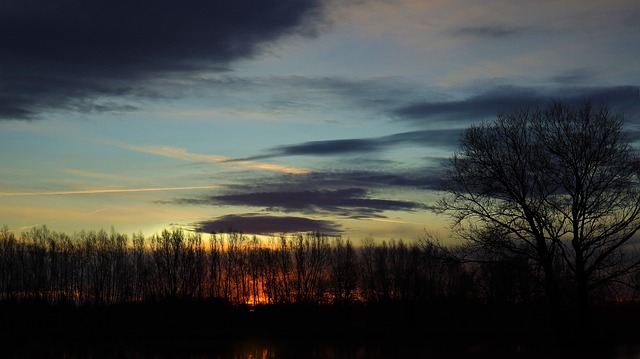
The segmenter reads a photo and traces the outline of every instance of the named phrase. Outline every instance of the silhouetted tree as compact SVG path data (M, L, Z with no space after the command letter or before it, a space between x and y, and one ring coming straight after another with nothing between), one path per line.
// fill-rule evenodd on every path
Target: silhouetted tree
M215 234L211 234L208 247L208 253L206 254L207 276L206 283L207 291L207 295L212 298L221 299L223 298L221 288L222 278L221 274L222 270L221 259L221 248L222 244L220 238Z
M300 303L311 303L318 302L323 293L326 280L324 277L327 274L326 267L329 262L329 242L328 237L320 233L307 233L306 235L302 234L296 234L290 243L293 250L294 263L293 268L295 278L295 282L296 301Z
M151 271L149 267L148 252L145 245L145 239L142 233L132 235L131 253L133 270L132 275L133 279L133 293L132 301L146 301L150 299L151 295Z
M330 279L331 289L335 302L340 303L347 303L351 301L357 288L359 268L358 267L358 258L350 240L344 240L339 237L335 239L331 252Z
M116 248L117 244L115 234L110 236L103 230L97 231L81 232L80 237L83 242L83 248L87 265L87 282L89 293L93 302L97 304L108 304L113 302L115 298L116 272Z
M236 304L244 304L248 302L249 296L250 286L248 282L249 265L247 259L247 254L245 248L247 240L246 236L239 232L232 232L227 235L226 262L226 273L228 293L227 299Z
M159 296L166 298L194 298L204 292L204 287L202 283L205 277L206 262L201 235L197 233L185 233L181 228L175 228L170 231L165 229L160 235L156 235L151 238L151 249L158 281Z
M459 264L459 260L453 255L440 243L439 239L430 233L426 232L416 239L416 244L413 251L419 250L420 260L416 271L420 272L421 295L421 299L428 301L440 300L446 298L449 294L449 288L451 287L450 272L453 263Z
M277 251L279 273L275 283L280 282L279 288L278 301L280 303L289 303L293 301L292 294L292 281L290 278L293 272L292 267L292 257L287 238L283 233L279 238L280 242L280 245Z
M389 302L392 298L391 283L391 275L389 265L389 247L384 240L381 245L376 245L372 238L367 238L363 240L362 257L362 261L363 273L362 278L363 294L366 301L373 303Z
M248 254L249 269L250 285L251 285L249 302L252 304L258 304L263 298L263 285L264 281L263 260L261 243L257 236L254 235L249 243L247 248Z
M14 234L8 230L8 227L4 226L0 233L0 299L3 300L14 299L17 289L17 280L19 268L18 255L19 245Z
M40 227L32 227L28 234L28 240L25 246L28 256L23 257L23 287L29 291L25 293L26 298L32 298L38 300L49 300L49 277L50 271L48 251L48 243L51 238L51 231L45 226Z
M473 126L467 129L460 138L460 148L451 159L444 182L444 190L449 194L440 201L440 209L452 215L457 230L467 233L467 238L487 230L493 230L501 234L501 248L528 256L541 268L546 296L553 302L559 301L564 269L568 271L573 289L570 296L584 304L594 290L638 267L638 258L630 258L625 251L625 246L640 228L640 190L638 186L639 159L623 133L623 116L611 112L605 107L594 109L588 101L576 106L567 106L555 103L544 109L532 109L499 114L494 121Z
M365 302L373 303L376 299L376 292L375 267L374 251L376 247L372 238L368 237L362 240L361 255L361 264L360 266L361 270L360 281L359 285Z

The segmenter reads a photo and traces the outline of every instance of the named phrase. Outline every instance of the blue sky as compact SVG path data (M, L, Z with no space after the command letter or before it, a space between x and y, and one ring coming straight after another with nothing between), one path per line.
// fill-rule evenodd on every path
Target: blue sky
M366 0L341 1L301 0L247 0L223 3L196 1L33 1L0 3L0 108L0 222L16 232L41 224L63 232L114 227L119 231L151 234L171 225L211 232L232 228L258 234L295 230L319 230L356 239L367 237L412 239L425 229L447 236L447 219L431 213L444 163L456 148L459 131L478 121L489 120L499 112L547 104L552 100L573 102L587 97L626 115L628 131L637 131L640 123L640 9L636 1L565 1L561 2Z

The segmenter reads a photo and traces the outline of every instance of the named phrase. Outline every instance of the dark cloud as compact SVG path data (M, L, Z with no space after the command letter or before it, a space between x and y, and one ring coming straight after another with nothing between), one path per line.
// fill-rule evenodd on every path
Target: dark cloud
M192 225L200 232L212 233L241 232L247 234L265 235L283 233L306 232L320 232L329 235L338 235L342 232L339 224L331 221L321 220L317 220L303 217L283 216L275 216L255 214L235 214L222 216L215 219L199 222Z
M560 85L564 85L582 83L593 79L594 73L585 69L573 69L575 70L567 71L563 72L551 77L551 81L556 83Z
M370 121L372 115L382 119L384 114L393 119L406 120L415 125L434 127L431 120L441 120L459 122L445 127L465 127L471 121L494 118L498 113L536 106L544 107L553 101L574 102L590 99L596 104L609 104L615 111L621 111L630 118L640 119L639 86L581 87L586 83L594 82L598 74L588 69L574 69L540 79L551 86L488 85L455 89L448 93L436 88L429 88L405 78L387 77L371 79L354 79L335 77L310 78L299 76L288 76L256 79L225 76L212 80L215 85L235 86L237 90L260 90L268 91L273 100L265 102L263 109L270 111L287 111L291 109L320 108L329 103L332 109L343 106L361 121ZM359 153L384 149L393 139L381 138L366 138L344 139L333 142L317 141L274 148L269 152L256 158L299 154L328 155L343 153ZM472 94L466 98L451 100L453 92L465 92ZM337 117L336 122L342 121Z
M464 100L443 102L433 102L427 101L413 104L397 109L394 113L403 119L416 120L433 117L455 118L464 121L480 117L493 116L500 112L511 110L515 108L533 106L539 103L543 99L540 95L531 89L508 87L501 88L488 91Z
M433 147L437 147L447 149L452 149L452 144L456 144L462 130L458 129L436 129L432 130L425 130L400 133L380 138L380 141L390 146L403 144L424 146Z
M640 143L640 130L634 129L632 130L627 130L625 133L627 140L635 144L636 144L636 149Z
M437 166L409 171L349 171L315 172L303 175L289 176L284 176L279 180L270 181L258 180L251 184L239 185L232 187L235 192L284 192L288 191L299 192L306 190L322 191L328 188L362 188L380 191L399 189L400 190L413 190L438 189L443 171L441 166ZM435 160L440 165L447 160L443 158Z
M268 150L266 154L235 160L233 161L253 160L286 156L326 156L341 155L359 153L363 154L374 153L395 146L406 145L432 147L438 147L447 149L451 149L455 148L461 130L455 129L439 129L437 130L425 130L405 132L382 137L359 139L348 139L317 141L306 142L300 144L279 146L275 148Z
M500 112L508 112L518 109L540 106L545 107L553 100L568 103L574 103L589 98L595 105L606 104L616 111L620 111L633 121L640 120L640 86L626 86L599 88L560 89L549 93L533 88L509 86L503 86L488 90L460 101L438 102L426 101L411 104L394 110L392 114L403 120L419 122L431 119L441 119L453 121L468 122L474 120L493 117Z
M281 146L275 149L270 157L277 156L310 155L318 155L316 156L343 154L354 153L366 153L379 151L384 145L379 141L375 139L344 139L341 140L313 141L295 145Z
M285 190L265 192L245 192L213 196L201 198L176 200L175 202L183 204L199 204L245 206L254 207L261 207L268 211L289 213L294 212L309 214L330 214L353 218L381 217L380 213L387 210L396 211L413 211L427 208L422 204L417 202L370 198L367 190L363 188L345 188L343 189L317 190Z
M366 184L372 188L383 188L398 187L408 189L418 189L422 190L429 189L439 189L442 176L436 168L422 172L401 174L399 173L388 173L380 172L376 173L370 172L356 172L346 173L341 176L343 181L351 181L362 184Z
M533 28L527 27L508 25L489 25L485 26L481 26L461 27L449 30L449 34L456 37L472 37L496 39L501 38L512 37L530 34L539 31L539 30Z
M199 71L219 71L235 60L255 56L264 45L292 33L312 35L322 17L322 0L263 0L213 1L189 0L180 1L158 0L96 0L92 1L70 0L63 1L28 0L24 1L5 1L0 6L0 119L30 119L47 109L68 109L92 111L130 110L120 102L96 102L100 97L119 96L137 96L147 94L147 82L160 78L183 77Z

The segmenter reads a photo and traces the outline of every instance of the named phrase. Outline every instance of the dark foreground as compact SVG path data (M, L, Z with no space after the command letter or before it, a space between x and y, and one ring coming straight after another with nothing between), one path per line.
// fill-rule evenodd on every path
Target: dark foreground
M67 358L388 358L596 358L640 358L640 306L619 306L597 307L579 311L570 307L550 309L544 306L506 305L439 304L425 305L275 306L241 307L209 302L165 302L104 306L52 306L40 303L22 304L0 304L0 358L62 357Z

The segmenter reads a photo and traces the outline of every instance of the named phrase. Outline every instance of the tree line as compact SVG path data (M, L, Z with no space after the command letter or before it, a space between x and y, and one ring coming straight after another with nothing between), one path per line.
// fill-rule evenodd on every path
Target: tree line
M366 239L356 246L348 239L315 233L284 234L266 239L235 233L205 235L175 228L147 237L141 234L126 235L113 231L82 231L70 235L53 231L44 226L34 228L18 236L4 228L0 233L0 302L43 302L55 304L97 305L171 300L175 299L209 301L240 305L302 303L306 304L393 303L424 303L465 301L511 303L536 302L545 301L544 283L541 268L525 256L505 254L501 256L477 246L445 247L429 234L410 242L390 240L378 243L371 239ZM624 285L614 281L594 298L603 301L634 301L639 293L631 289L637 280L630 275Z

